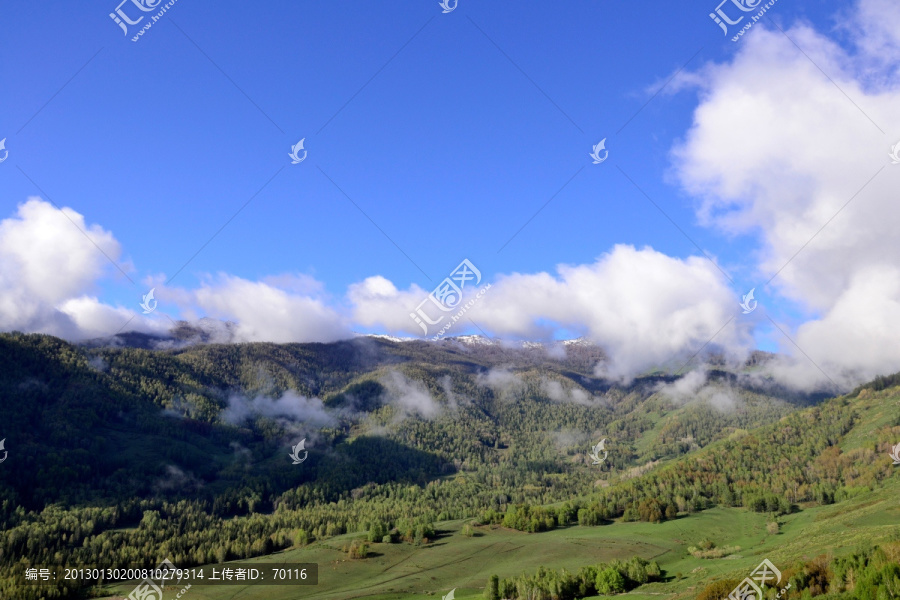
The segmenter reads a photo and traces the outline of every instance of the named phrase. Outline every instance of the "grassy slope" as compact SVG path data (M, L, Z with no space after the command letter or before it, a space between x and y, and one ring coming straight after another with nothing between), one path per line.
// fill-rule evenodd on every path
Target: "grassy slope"
M406 544L372 546L377 555L365 560L349 561L340 548L361 534L348 534L270 556L256 562L317 562L321 567L318 587L260 586L191 587L190 599L239 600L335 599L406 600L428 594L439 598L455 587L459 599L480 597L482 587L491 573L506 577L536 570L537 566L575 571L583 565L636 555L658 561L671 580L644 586L628 595L658 598L661 594L675 600L691 598L716 578L745 576L765 557L784 570L795 561L829 553L840 555L866 543L876 543L895 530L900 522L900 466L896 468L882 488L862 493L835 505L805 507L802 511L782 518L782 531L776 535L766 534L766 515L751 513L741 508L716 508L661 524L621 523L598 527L571 527L534 535L499 528L482 528L480 537L468 538L461 535L462 520L438 524L444 535L427 547L416 548ZM860 418L840 443L842 451L875 445L877 432L896 420L900 403L900 387L880 392L865 391L852 400ZM721 546L741 546L737 554L721 559L698 559L688 555L686 548L707 537ZM127 595L131 585L110 590ZM173 597L179 588L171 588L166 597ZM765 468L765 456L760 457L760 468ZM715 452L718 443L704 451Z
M319 564L319 586L254 586L191 587L190 598L214 600L247 600L330 599L409 600L432 592L438 598L454 588L459 599L480 597L481 590L491 573L506 577L536 570L538 566L575 571L581 566L636 555L658 561L671 579L665 583L648 584L628 595L632 596L690 598L716 578L745 576L765 557L783 569L796 560L831 552L838 555L865 543L886 537L900 523L900 475L891 478L885 487L835 505L811 507L785 518L781 533L774 535L766 534L766 515L753 513L741 508L717 508L662 524L620 523L598 527L571 527L538 534L528 534L501 528L482 528L478 537L468 538L459 533L464 521L443 522L438 526L444 535L427 547L417 548L407 544L373 544L376 556L363 560L349 560L340 548L361 534L348 534L250 562L314 562ZM740 546L740 552L723 559L698 559L688 555L686 548L707 537L721 546ZM125 596L132 586L121 586L115 592ZM174 587L166 594L173 597L180 587Z

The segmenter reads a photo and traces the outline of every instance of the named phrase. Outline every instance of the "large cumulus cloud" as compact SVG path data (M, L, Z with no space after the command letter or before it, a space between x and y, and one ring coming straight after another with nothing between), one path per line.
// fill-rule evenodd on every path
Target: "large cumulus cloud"
M736 327L719 332L735 313L737 303L718 267L705 257L673 258L649 248L638 249L627 245L618 245L591 264L558 266L556 273L517 273L499 276L486 293L464 316L495 335L535 339L551 339L558 330L578 331L605 348L611 360L600 368L603 375L627 378L648 367L659 364L689 350L698 351L715 336L717 344L742 352L749 344L745 332ZM416 286L400 291L389 281L379 277L369 279L349 290L357 321L422 335L409 314L428 293ZM459 332L467 326L466 321L455 325Z
M700 221L729 234L750 234L760 239L755 277L763 283L777 273L770 290L795 303L806 315L803 323L779 324L797 343L784 340L784 349L798 358L780 365L779 377L809 386L830 378L845 387L879 373L900 370L900 347L893 338L900 325L900 245L897 241L900 219L900 167L889 164L889 148L900 140L900 81L897 76L900 12L898 4L879 0L860 1L848 18L851 42L842 46L803 23L781 31L759 27L745 37L732 61L706 66L691 79L700 88L701 100L688 133L673 153L676 178L697 199Z
M110 261L118 261L121 254L120 244L110 232L95 224L87 224L83 216L70 208L59 209L38 198L31 198L19 205L14 215L0 221L0 330L15 330L53 334L72 339L91 337L108 326L120 327L128 321L130 312L102 304L96 297L96 284L99 279L117 271Z

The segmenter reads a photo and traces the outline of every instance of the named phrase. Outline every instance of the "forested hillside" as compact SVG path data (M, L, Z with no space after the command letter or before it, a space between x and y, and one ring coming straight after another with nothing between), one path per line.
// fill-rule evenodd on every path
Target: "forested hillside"
M457 518L534 533L564 526L604 526L613 520L659 522L718 506L739 506L776 515L793 511L801 503L831 504L876 488L894 472L885 449L900 432L900 411L878 399L896 397L889 381L816 406L721 364L693 374L698 384L688 387L674 377L651 373L626 385L596 377L592 367L603 355L596 347L574 343L554 359L541 349L458 343L392 342L366 338L332 344L197 345L171 350L75 346L44 335L0 334L0 415L9 458L0 467L0 561L5 591L23 598L40 598L33 587L22 591L11 574L27 565L154 565L165 555L184 567L257 556L350 532L365 532L372 542L427 544L435 537L435 523ZM287 453L302 437L309 458L293 466ZM587 452L604 437L608 456L597 466ZM77 592L43 587L40 593L55 598Z

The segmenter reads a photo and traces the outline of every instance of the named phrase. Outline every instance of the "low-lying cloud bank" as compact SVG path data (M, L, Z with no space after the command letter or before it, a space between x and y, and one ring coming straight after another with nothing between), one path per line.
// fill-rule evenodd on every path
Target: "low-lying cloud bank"
M549 398L555 402L562 403L571 403L586 406L592 406L597 403L593 395L583 389L574 386L567 388L558 380L542 377L541 382L541 391Z
M704 402L724 412L732 410L740 405L741 401L738 395L732 387L726 384L709 383L707 370L701 368L689 372L679 379L670 383L660 384L656 390L665 398L677 404L685 404L697 401Z
M274 421L280 425L284 431L292 435L299 434L315 436L315 431L324 427L335 427L343 418L356 419L365 414L350 406L327 407L321 399L302 395L290 390L276 397L261 394L251 397L237 393L229 395L225 406L219 414L219 419L224 423L236 426L244 426L261 417ZM379 380L384 389L376 405L388 405L394 407L394 421L398 422L408 418L433 419L441 415L444 409L422 382L410 379L400 372L392 369ZM451 393L452 381L447 377L440 382L448 396L448 408L453 409L460 400ZM169 416L182 417L186 410L177 404L164 412Z
M526 385L524 380L518 375L507 369L501 368L494 368L484 372L478 373L476 377L476 383L483 386L490 388L497 397L503 400L511 400L516 398L526 390Z
M498 336L550 340L559 329L578 332L603 346L611 360L601 366L600 375L626 379L643 370L671 359L688 349L698 350L716 335L718 344L744 356L752 346L749 332L739 326L720 331L736 312L735 296L716 265L705 257L672 258L650 248L639 249L626 245L619 245L588 265L560 265L555 275L547 273L499 275L491 290L465 314L481 326ZM350 297L355 306L354 320L366 326L380 326L390 330L416 334L416 325L408 314L428 293L415 286L401 292L390 281L372 277L350 290Z
M258 417L264 417L277 421L289 430L296 430L303 427L316 428L335 425L337 421L336 417L328 412L320 399L306 397L289 390L277 398L262 395L251 398L236 394L230 396L227 405L221 412L219 416L222 421L229 424L239 426Z
M440 405L421 382L410 379L398 371L391 371L381 380L385 388L384 401L395 407L401 417L416 415L425 419L432 419L439 415L441 411Z

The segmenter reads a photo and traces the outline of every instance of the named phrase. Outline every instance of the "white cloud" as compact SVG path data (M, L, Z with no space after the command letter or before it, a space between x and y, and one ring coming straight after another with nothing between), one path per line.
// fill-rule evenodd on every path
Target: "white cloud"
M449 374L440 378L439 382L446 398L448 407L452 411L456 410L461 404L471 404L470 400L466 396L459 397L453 390L453 381Z
M227 407L220 413L220 417L224 422L235 425L242 425L245 421L261 416L276 420L285 425L294 425L287 428L295 430L302 425L314 428L336 424L336 420L325 408L323 402L317 398L311 398L298 394L290 389L279 397L258 396L251 399L236 394L229 397Z
M236 322L235 334L238 341L264 341L280 343L295 342L325 342L348 338L351 334L347 321L334 309L328 306L324 299L292 292L274 285L263 281L251 281L221 273L217 278L188 293L188 298L208 316ZM310 279L304 277L299 281L305 291L309 290ZM280 284L291 283L284 278L280 278Z
M564 361L567 357L567 352L565 344L557 342L544 345L544 349L548 357L555 360Z
M387 402L399 409L402 415L416 414L426 419L432 419L442 411L440 406L421 382L411 380L398 371L391 371L381 380L386 389L385 394Z
M165 474L157 479L154 483L154 491L161 492L176 491L180 493L185 493L199 489L203 487L203 482L198 479L193 473L184 471L175 465L166 465L165 470Z
M59 209L38 198L31 198L19 205L15 215L0 221L0 330L18 330L51 334L70 339L81 339L112 334L129 320L133 312L103 304L92 295L98 280L111 273L118 273L110 261L118 261L121 251L120 244L110 232L95 224L87 224L83 216L70 208ZM140 322L131 324L130 330L153 330L153 325Z
M657 391L664 397L677 404L685 404L693 402L703 402L721 411L726 412L734 409L741 401L733 389L727 384L709 382L707 370L703 369L697 369L689 372L675 381L657 386Z
M9 286L12 278L35 299L54 304L79 294L104 272L109 263L103 253L115 261L122 251L114 236L97 225L86 225L83 216L68 208L60 210L37 198L30 198L26 203L18 205L17 216L0 221L0 254L3 258L2 263L4 283Z
M727 412L733 410L741 401L732 388L728 387L710 387L705 389L701 397L705 401L713 407L723 412Z
M595 402L593 396L585 390L581 388L573 386L567 389L559 380L541 377L541 389L546 396L555 402L564 403L572 403L587 406L592 406Z
M797 329L796 340L816 364L799 355L797 360L775 364L780 379L793 383L795 387L809 387L821 382L826 377L846 389L880 374L888 374L900 370L900 345L896 341L896 332L900 330L900 269L885 265L860 265L846 289L835 300L829 311L821 318L808 321Z
M404 332L416 335L424 335L424 333L410 316L430 292L413 284L405 291L401 291L389 280L381 276L372 276L349 287L347 296L353 306L353 321L367 327L380 326L391 332Z
M660 384L657 389L659 393L673 402L680 403L687 401L697 396L700 389L704 387L707 381L707 372L703 369L694 369L671 383Z
M476 383L483 386L491 388L499 397L507 397L521 393L526 387L523 379L519 376L506 369L500 368L493 368L485 372L478 373L476 377Z
M696 351L709 341L728 321L735 309L735 297L718 268L705 257L671 258L648 247L640 250L628 245L619 245L592 264L559 267L557 276L545 273L502 275L466 314L482 327L495 335L548 340L558 328L584 332L587 337L604 347L611 359L603 368L606 376L627 378L650 366L656 365L686 350ZM429 293L414 285L402 292L384 277L372 277L351 287L348 296L354 307L354 319L366 325L382 325L392 331L420 332L408 315ZM737 348L745 348L749 343L742 331L731 329L718 334L716 341Z
M779 293L806 310L809 321L794 328L782 324L800 346L829 376L845 387L879 373L900 371L900 356L893 334L900 322L897 309L900 298L900 247L895 238L900 225L900 171L889 164L888 151L900 138L900 82L897 77L900 6L883 0L864 0L858 4L851 19L855 31L856 53L849 52L805 24L785 30L808 57L780 32L767 30L759 24L743 39L733 61L705 67L690 80L701 85L701 99L688 135L673 153L676 176L687 191L702 199L697 211L703 223L732 234L752 234L760 239L756 277L765 282L785 265L769 292ZM782 349L796 354L796 360L779 364L774 372L787 383L814 385L828 379L786 340Z
M159 305L155 318L144 317L136 308L107 305L95 295L100 279L119 273L110 261L119 261L121 246L112 233L95 224L87 224L83 216L70 208L60 210L37 197L20 205L15 216L0 221L0 331L17 330L50 334L73 340L110 336L122 330L163 334L172 326L170 320L160 316L163 312L181 311L187 318L196 320L206 316L237 322L227 333L231 341L325 342L348 338L351 334L348 320L326 304L322 284L308 275L284 275L251 281L227 275L211 278L198 289L189 290L164 286L164 276L148 279L144 294L153 286Z
M127 331L162 332L166 329L161 322L157 328L152 326L154 322L140 319L136 321L131 318L135 315L135 311L121 307L113 307L103 303L95 297L89 296L82 296L66 300L59 305L58 310L67 315L78 329L77 338L97 338L111 335L127 324Z
M900 11L893 0L866 0L858 4L857 11L849 16L851 30L855 32L854 39L864 55L875 64L863 73L867 75L873 72L880 74L875 77L876 82L898 76L900 67L896 58L900 53Z
M722 329L734 313L735 297L716 266L706 258L692 257L685 259L672 258L649 248L639 250L627 245L617 245L593 264L559 267L557 277L546 273L504 275L471 311L479 324L499 334L548 339L556 327L580 332L603 347L610 359L603 367L603 375L625 379L651 366L658 365L687 350L698 350L715 336L717 342L735 349L744 348L750 343L739 328Z
M106 372L109 366L105 359L101 356L93 356L88 362L89 366L94 369L101 372Z
M584 449L585 452L592 444L592 438L587 432L569 429L563 429L563 430L551 432L548 434L558 451L564 451L576 448Z

